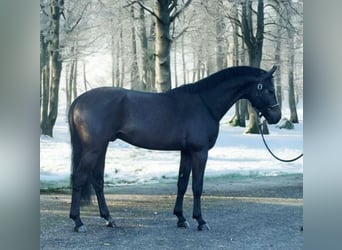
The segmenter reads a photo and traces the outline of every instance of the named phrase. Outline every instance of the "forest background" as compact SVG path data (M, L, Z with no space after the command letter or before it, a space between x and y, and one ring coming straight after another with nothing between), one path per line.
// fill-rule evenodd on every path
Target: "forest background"
M57 118L60 95L65 95L67 109L75 97L89 89L101 86L112 86L152 92L163 92L180 85L196 81L226 67L245 65L270 69L274 64L279 67L274 76L278 101L283 109L290 109L289 121L298 124L297 106L303 99L303 1L295 0L216 0L209 1L199 0L142 0L138 1L122 0L91 0L87 1L75 0L40 0L40 18L41 22L40 37L40 105L41 109L40 128L43 135L53 136L53 129ZM258 118L248 102L242 100L235 104L235 114L230 121L231 125L246 127L245 133L258 133L257 127Z

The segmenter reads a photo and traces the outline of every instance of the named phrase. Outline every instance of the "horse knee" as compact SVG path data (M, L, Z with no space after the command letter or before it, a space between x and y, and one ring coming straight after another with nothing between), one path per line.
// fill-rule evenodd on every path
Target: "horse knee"
M187 190L187 187L188 183L184 180L179 180L177 185L178 191L179 194L184 195Z

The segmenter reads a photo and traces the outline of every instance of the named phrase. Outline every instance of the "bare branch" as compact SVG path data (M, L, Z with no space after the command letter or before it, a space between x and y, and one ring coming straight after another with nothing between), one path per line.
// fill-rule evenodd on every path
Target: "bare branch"
M230 15L232 14L227 14L226 16L231 22L232 23L233 23L241 27L241 25L242 25L240 20L234 16Z
M77 26L83 17L84 14L86 10L90 3L88 2L85 6L81 13L79 17L76 21L72 27L68 27L66 30L66 32L67 34L73 32L74 30Z
M152 15L160 21L161 21L161 20L157 14L149 7L145 5L145 4L140 1L134 0L136 1L128 1L128 4L122 7L126 8L132 6L133 4L137 4L146 11Z
M175 36L172 36L172 40L176 40L180 37L188 30L189 26L188 26L184 28Z
M187 0L180 9L175 11L170 17L170 22L172 22L187 8L190 4L192 0Z
M242 9L241 24L241 28L243 35L244 40L247 46L250 47L252 46L255 41L253 34L253 32L252 27L253 29L252 22L252 18L250 8L250 2L245 2L243 3L242 4ZM249 9L248 11L246 10ZM248 3L248 7L247 5Z
M47 16L49 16L49 15L45 9L47 7L42 4L40 4L40 9L43 14Z
M170 13L171 13L171 12L177 5L177 1L172 1L172 2L169 6L168 8Z
M263 39L264 29L264 4L263 0L258 0L258 4L257 23L257 30L256 37L258 41L262 40Z

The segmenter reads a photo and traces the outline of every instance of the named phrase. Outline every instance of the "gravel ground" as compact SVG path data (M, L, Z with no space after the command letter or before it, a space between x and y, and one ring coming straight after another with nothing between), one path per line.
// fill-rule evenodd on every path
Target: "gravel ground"
M81 208L81 216L88 229L88 233L79 233L73 232L73 221L68 216L70 205L70 195L67 191L63 193L45 193L40 196L40 239L41 249L235 249L303 249L303 233L301 229L303 221L303 175L286 175L274 177L235 177L207 178L204 183L204 193L202 197L202 212L204 217L211 229L210 231L197 231L197 222L191 218L192 212L192 201L191 182L184 201L184 213L190 224L190 229L180 229L176 227L176 218L172 213L175 200L176 182L171 181L163 183L143 185L134 185L106 188L105 192L108 205L112 215L116 219L117 228L108 228L104 226L104 221L99 217L96 201L92 205Z

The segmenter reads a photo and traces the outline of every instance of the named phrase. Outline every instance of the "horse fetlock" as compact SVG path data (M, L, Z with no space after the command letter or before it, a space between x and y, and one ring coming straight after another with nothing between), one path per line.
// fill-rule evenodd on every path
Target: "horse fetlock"
M206 223L203 219L201 215L197 216L194 215L193 218L196 219L197 223L198 221L199 226L206 224Z
M109 220L106 220L106 225L107 227L116 228L117 226L115 222L111 217Z
M193 218L197 220L198 224L197 230L198 229L200 231L206 231L210 230L210 227L208 225L203 219L201 215L197 216L193 216Z

